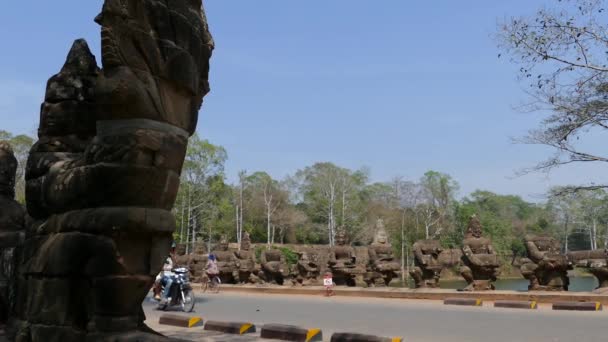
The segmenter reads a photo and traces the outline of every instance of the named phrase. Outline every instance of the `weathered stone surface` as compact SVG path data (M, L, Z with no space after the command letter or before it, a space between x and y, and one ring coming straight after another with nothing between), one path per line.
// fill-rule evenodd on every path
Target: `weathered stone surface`
M13 310L14 303L15 279L14 268L16 248L20 246L24 238L24 230L26 222L26 217L24 208L14 200L15 192L15 179L17 167L17 162L10 145L6 142L0 140L0 325L4 325Z
M495 288L493 284L496 280L500 272L500 262L496 253L489 239L482 236L482 230L481 223L475 214L470 219L467 232L463 241L462 255L463 265L460 270L462 277L467 281L468 285L464 290L467 291L473 291L494 290Z
M557 291L568 290L569 281L568 274L568 270L572 269L571 263L565 255L561 254L561 247L559 242L554 238L547 236L539 236L529 235L525 237L525 244L527 252L527 258L523 259L520 269L523 276L530 281L528 289L538 291Z
M427 240L420 240L414 243L413 247L414 261L414 266L409 275L414 279L415 288L440 288L439 282L441 273L444 269L462 265L462 250L458 249L443 249L438 240L429 239Z
M286 261L285 257L281 251L274 249L267 249L262 252L261 257L261 265L262 271L260 275L263 280L268 283L273 284L283 285L286 279L290 274L288 265Z
M332 273L334 282L339 285L356 286L362 286L364 283L364 277L366 273L366 269L358 264L357 263L357 256L354 248L348 245L347 246L348 237L345 229L341 228L336 233L335 240L336 246L332 247L329 254L328 266Z
M262 280L258 276L260 270L258 266L257 266L255 254L251 249L251 242L249 234L245 232L241 240L240 249L235 252L235 255L237 259L238 269L238 273L237 282L242 283L258 283Z
M315 252L298 252L298 261L295 268L293 276L293 280L294 284L299 285L305 286L320 285L320 274L321 266L319 260L319 254Z
M36 341L120 341L163 340L145 327L141 304L168 253L175 224L170 212L176 196L188 138L194 132L203 97L209 90L208 78L209 62L213 46L200 0L145 0L137 1L105 0L102 12L95 20L101 25L103 70L99 68L85 41L80 39L74 43L60 72L49 80L40 113L39 140L32 148L26 171L26 191L28 212L34 219L19 257L19 303L11 329L21 342Z
M608 250L604 249L597 249L595 250L590 250L569 252L567 255L568 260L575 265L579 267L585 268L598 279L599 285L595 292L604 294L608 289Z
M373 242L368 248L369 256L368 273L370 276L367 281L368 285L375 286L388 286L393 279L399 277L401 267L399 263L395 260L391 245L388 240L388 235L384 227L383 220L379 219L376 224L376 234Z

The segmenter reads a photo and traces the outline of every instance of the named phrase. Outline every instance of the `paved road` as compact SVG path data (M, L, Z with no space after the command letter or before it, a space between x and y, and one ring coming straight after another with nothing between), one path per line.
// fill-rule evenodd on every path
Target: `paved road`
M330 298L307 296L261 295L227 293L200 295L195 311L206 319L215 320L249 321L255 323L260 327L265 323L293 324L308 328L321 328L326 338L330 337L332 332L345 331L375 334L385 336L404 336L406 341L451 341L490 341L495 342L510 341L608 341L608 312L574 312L552 311L546 306L536 310L496 309L488 305L484 307L468 307L446 306L436 301L424 301L336 297ZM144 306L149 322L158 322L159 311L154 310L155 304L145 301Z

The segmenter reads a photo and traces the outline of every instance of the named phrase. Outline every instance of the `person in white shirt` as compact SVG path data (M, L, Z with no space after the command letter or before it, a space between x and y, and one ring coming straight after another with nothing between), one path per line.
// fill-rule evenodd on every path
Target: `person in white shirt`
M173 258L175 254L175 243L173 242L171 247L170 254L165 261L162 271L157 275L154 287L154 297L157 301L162 299L167 300L169 293L173 280L174 273L172 271L174 267L174 263ZM161 298L161 289L164 284L164 290Z

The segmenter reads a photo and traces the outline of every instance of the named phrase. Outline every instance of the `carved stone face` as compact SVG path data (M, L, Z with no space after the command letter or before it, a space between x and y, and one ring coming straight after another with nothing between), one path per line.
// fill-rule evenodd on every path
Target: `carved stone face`
M388 243L388 238L387 233L384 229L380 229L376 234L374 241L377 244L381 244L383 245Z
M227 251L229 248L229 243L226 237L224 236L222 236L216 248L217 248L218 251Z
M340 229L336 232L335 239L335 244L339 246L343 246L347 244L347 235L345 230L344 229Z
M241 250L248 251L249 251L251 246L251 242L250 237L248 233L244 233L243 237L241 241Z
M470 219L468 226L467 232L466 233L466 237L471 237L480 238L482 235L482 227L480 222L477 216L473 215Z
M72 122L77 119L56 107L44 103L42 107L40 120L39 133L42 136L59 136L68 134L72 129Z
M7 142L0 141L0 194L8 196L12 198L14 195L15 177L17 166L17 161L10 146Z

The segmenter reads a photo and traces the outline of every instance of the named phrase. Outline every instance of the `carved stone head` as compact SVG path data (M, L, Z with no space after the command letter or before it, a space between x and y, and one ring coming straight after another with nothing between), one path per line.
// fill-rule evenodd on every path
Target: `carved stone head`
M480 238L482 235L482 227L479 219L476 215L472 215L470 219L468 225L467 231L465 235L465 238L472 238L470 237Z
M201 0L141 1L106 0L101 13L94 20L102 26L102 59L104 74L97 89L100 102L109 106L103 109L124 113L124 119L129 119L133 113L146 113L146 118L169 123L193 134L203 96L209 92L208 75L210 58L214 44L208 29L206 20L201 11ZM117 92L124 84L129 84L131 94Z
M375 244L379 244L383 245L388 244L388 235L384 226L383 220L379 218L376 224L376 232L373 243Z
M15 157L12 149L9 143L5 141L0 141L0 196L6 196L10 198L14 198L15 192L14 190L15 186L15 178L17 167L17 161Z
M226 236L224 235L222 235L218 244L217 245L216 249L219 251L228 251L229 247L229 243Z
M533 242L539 250L545 252L549 252L559 254L561 250L561 245L557 240L550 236L545 234L539 235L526 235L525 240L527 242Z
M348 236L346 230L345 231L344 227L340 227L337 231L335 235L335 244L339 246L343 246L347 244L348 242Z
M250 235L246 232L244 232L241 242L241 250L248 251L249 251L251 246L251 242Z

